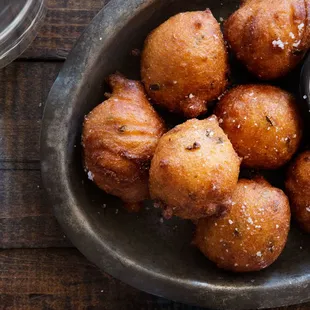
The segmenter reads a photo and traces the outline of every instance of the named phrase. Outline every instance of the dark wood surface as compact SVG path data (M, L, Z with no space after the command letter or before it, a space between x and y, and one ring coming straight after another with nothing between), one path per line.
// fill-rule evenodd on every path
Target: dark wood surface
M39 137L42 113L48 93L68 53L83 30L95 15L108 1L100 0L47 0L48 13L40 33L29 49L16 61L0 71L0 309L25 309L30 310L57 309L150 310L197 310L199 309L170 301L141 292L107 275L85 259L71 244L62 231L49 208L45 205L41 187L39 153ZM310 309L310 304L289 307L281 309L300 310Z

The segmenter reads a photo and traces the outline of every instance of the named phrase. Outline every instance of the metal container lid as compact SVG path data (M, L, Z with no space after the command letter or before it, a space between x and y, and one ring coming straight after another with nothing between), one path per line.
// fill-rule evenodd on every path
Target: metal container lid
M0 3L0 68L4 67L15 59L21 54L22 54L35 38L46 12L46 8L44 6L44 0L1 0Z

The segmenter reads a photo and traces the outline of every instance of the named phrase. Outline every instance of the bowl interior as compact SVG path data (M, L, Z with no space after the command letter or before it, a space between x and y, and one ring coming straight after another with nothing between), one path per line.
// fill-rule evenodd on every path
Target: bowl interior
M309 238L293 225L286 249L277 262L267 269L258 273L238 275L222 271L204 257L191 243L194 227L191 222L174 218L168 221L163 221L159 210L154 208L152 202L145 202L145 209L140 214L128 214L118 199L107 195L90 182L83 171L80 142L83 118L92 108L104 100L104 93L109 90L104 83L104 78L117 70L130 78L139 79L140 58L132 55L132 49L142 49L144 40L149 32L172 15L182 11L210 9L218 20L227 18L239 6L239 1L220 0L166 1L152 1L147 5L123 27L113 29L113 35L107 43L105 39L100 40L100 34L91 28L96 26L96 19L88 31L95 31L97 37L91 38L99 52L93 53L91 49L85 50L93 55L85 66L86 77L80 83L69 103L70 111L66 117L66 124L61 126L65 131L59 145L65 165L65 171L52 173L51 177L65 177L70 194L71 204L83 219L85 225L105 247L111 249L130 264L177 282L184 281L195 286L198 282L202 288L204 284L227 292L235 288L253 290L257 288L274 288L288 285L296 280L310 278L310 247ZM233 83L255 82L255 78L249 75L241 65L234 63L232 58L232 77ZM298 78L292 78L298 70L289 77L276 83L293 92L298 92ZM183 298L179 299L207 306L209 297L198 292L196 300ZM66 72L61 76L63 86L70 73L69 65L79 61L71 57ZM163 113L170 125L183 121L180 118ZM305 287L299 287L303 292L297 301L301 302L310 297ZM270 180L275 184L282 186L284 174L279 172L278 178ZM262 300L256 306L272 306L274 297L269 300ZM93 252L86 240L83 240L82 252ZM155 294L164 295L164 288L154 287L150 291ZM54 118L64 121L61 110ZM242 306L255 305L250 300ZM79 236L70 235L74 243ZM113 273L114 276L124 279L123 275ZM131 280L127 278L127 282L136 283L139 280ZM177 294L168 296L178 299ZM58 202L62 207L62 196ZM138 274L129 276L140 278ZM91 260L98 262L98 257ZM117 20L112 21L117 24Z

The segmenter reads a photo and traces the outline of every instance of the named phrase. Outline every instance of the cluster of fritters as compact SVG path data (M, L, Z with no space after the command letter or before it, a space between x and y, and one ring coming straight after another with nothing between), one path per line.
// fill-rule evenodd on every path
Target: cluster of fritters
M88 177L106 192L121 198L129 211L139 211L143 201L150 198L155 201L154 206L162 208L164 217L168 219L174 216L194 221L196 228L194 243L207 257L221 268L238 272L256 271L265 268L274 262L284 249L290 227L291 211L304 229L310 233L310 151L305 151L294 160L288 172L286 186L288 196L281 190L274 187L263 178L239 179L240 168L267 169L275 170L287 164L298 151L302 137L303 123L295 100L292 95L281 89L264 84L238 86L228 90L229 63L227 49L231 50L242 63L259 79L270 80L284 76L301 61L310 45L308 12L310 7L309 1L289 0L274 0L272 7L269 0L248 0L224 23L224 38L219 24L213 16L210 10L182 13L172 17L157 28L147 37L142 54L141 65L142 82L127 79L119 73L112 75L107 79L112 91L107 100L98 106L85 117L82 139L84 150L84 162ZM156 106L184 116L189 120L168 131L164 121L152 106L149 100ZM208 111L208 103L219 100L211 116L203 118Z

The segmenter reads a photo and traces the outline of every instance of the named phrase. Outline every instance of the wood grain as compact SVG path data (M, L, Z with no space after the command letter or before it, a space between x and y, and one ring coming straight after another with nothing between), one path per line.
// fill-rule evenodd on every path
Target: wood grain
M102 272L80 254L76 249L47 249L37 250L21 249L19 250L4 250L0 252L0 264L1 268L0 279L0 309L12 310L72 309L77 310L82 309L117 310L204 310L201 308L193 307L173 302L141 292L121 282ZM310 304L293 307L286 307L281 310L309 310Z
M0 71L0 201L1 205L0 212L0 248L32 247L56 247L71 246L71 243L67 240L53 215L52 210L43 203L39 159L39 140L41 120L45 100L52 85L62 65L62 62L15 62Z
M108 0L90 0L86 1L82 0L48 0L47 5L48 11L41 29L40 30L37 37L31 47L20 56L21 59L56 59L65 59L75 43L85 28L104 5L110 1Z
M54 247L65 247L72 246L70 242L66 237L59 226L51 210L44 199L44 194L41 184L40 169L33 169L32 164L28 170L27 167L29 166L24 164L21 171L15 168L6 170L0 170L0 199L1 203L0 214L0 248L17 248L24 247L31 248Z
M39 139L41 120L44 104L50 89L59 71L62 66L62 62L14 62L4 69L0 70L0 165L11 162L28 162L39 161Z

